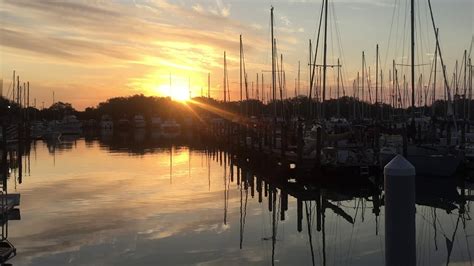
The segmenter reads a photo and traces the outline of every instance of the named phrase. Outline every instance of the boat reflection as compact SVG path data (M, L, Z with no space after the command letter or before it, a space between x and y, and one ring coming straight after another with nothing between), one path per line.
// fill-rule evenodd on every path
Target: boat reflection
M19 143L12 145L1 145L0 154L0 229L0 265L11 265L8 261L17 255L16 247L9 241L9 222L12 221L21 219L20 211L19 207L20 203L20 193L9 193L8 184L8 179L14 179L15 189L17 184L22 182L24 174L30 175L30 146Z
M120 154L127 158L141 158L147 155L152 158L160 156L160 166L166 170L160 173L169 180L170 186L163 189L171 191L168 195L175 195L172 190L193 188L192 178L202 178L210 194L217 191L224 202L217 202L220 221L224 228L236 228L238 234L231 234L235 243L235 248L243 252L255 246L255 241L270 255L264 259L273 264L290 264L294 263L318 265L363 264L368 261L360 261L361 253L370 254L370 262L377 265L384 264L384 195L382 178L342 185L325 179L324 183L310 176L306 176L291 169L269 168L264 161L254 163L237 152L220 149L195 137L180 137L171 141L160 137L157 132L132 131L108 135L99 134L89 136L86 142L87 149L99 149L105 153ZM455 179L417 178L416 188L417 219L417 264L429 264L442 261L449 264L454 257L457 263L462 258L462 262L472 262L470 242L472 223L470 215L470 203L474 198L473 184ZM24 159L10 164L10 168L19 173L16 178L21 182L23 173L28 173L30 150L34 151L39 142L34 142L21 153ZM77 139L64 139L46 142L49 153L53 153L72 150L79 145ZM307 257L292 257L292 244L299 238L306 245L304 253ZM167 200L174 201L167 198L151 201L149 206L165 204ZM205 215L206 209L196 208L196 215ZM189 177L186 185L178 178ZM219 184L218 188L211 182L216 182L216 172ZM260 231L261 237L255 236L255 230ZM202 165L196 168L200 156ZM190 198L197 195L187 192ZM239 215L235 220L235 209Z

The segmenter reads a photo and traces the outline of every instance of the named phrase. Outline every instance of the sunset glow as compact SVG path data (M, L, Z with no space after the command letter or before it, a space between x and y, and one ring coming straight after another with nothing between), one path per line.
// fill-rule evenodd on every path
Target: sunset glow
M247 9L248 1L174 1L164 0L142 1L53 1L3 0L0 6L3 22L0 28L2 39L0 43L2 63L1 74L4 94L8 94L13 70L24 80L31 83L31 98L47 106L51 104L53 90L57 100L71 103L80 110L112 97L139 94L150 96L169 96L178 100L189 99L188 78L191 85L191 97L200 96L202 87L207 96L207 74L211 75L211 97L218 99L223 98L223 52L227 51L227 59L230 99L239 99L239 35L242 34L249 85L256 84L256 75L264 75L266 90L270 85L271 51L270 36L270 3L275 7L275 37L277 41L278 53L283 55L289 97L293 95L293 83L298 75L298 61L301 65L301 94L308 94L308 39L315 39L320 1L254 1L251 9ZM408 32L403 30L404 16L392 18L393 12L404 13L405 4L390 0L333 1L334 9L337 14L337 20L330 21L328 64L334 64L341 57L346 87L350 86L360 70L361 51L366 50L368 67L374 68L374 51L376 43L380 44L383 71L388 71L392 57L403 62L408 56L407 52L394 52L394 47L408 47L400 40L407 40ZM448 71L452 71L456 58L461 55L450 51L461 51L471 42L472 30L472 2L464 0L447 1L433 0L434 13L439 19L437 24L441 31L441 40ZM420 47L418 62L428 64L433 57L433 35L423 18L421 28L424 47ZM335 71L331 68L328 72L328 84L334 87L336 80ZM449 16L439 16L448 7L451 14L456 14L456 21ZM396 24L391 39L391 44L387 42L391 23ZM420 1L419 9L425 14L427 9L425 1ZM171 93L169 86L169 74L173 76Z
M180 101L184 102L189 100L190 99L189 95L189 91L187 87L181 86L172 86L171 89L169 85L162 85L157 88L157 95L170 97L174 100Z

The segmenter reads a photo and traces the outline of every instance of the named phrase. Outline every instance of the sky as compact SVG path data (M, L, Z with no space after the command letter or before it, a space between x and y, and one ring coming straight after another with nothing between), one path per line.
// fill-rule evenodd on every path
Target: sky
M262 74L264 79L263 96L268 98L271 75L270 7L274 6L274 29L279 59L283 56L287 96L294 96L300 61L300 79L299 94L307 94L309 49L308 43L311 38L314 50L322 0L195 0L74 0L0 0L0 77L3 81L3 95L11 98L11 90L13 70L20 76L20 82L29 81L31 102L39 107L52 105L54 91L56 101L71 102L79 111L112 97L140 94L172 97L177 99L188 97L190 86L192 96L207 95L208 72L211 78L211 97L223 99L224 50L226 55L231 101L240 99L239 74L239 35L242 35L246 69L250 96L256 98L257 74L259 78L259 97L262 97ZM388 73L394 60L399 64L409 63L409 0L330 0L328 15L327 50L328 64L335 64L340 60L344 94L353 95L352 84L361 68L361 57L364 50L371 86L375 83L375 46L380 45L380 68L388 90ZM469 51L474 33L474 2L470 0L431 0L436 24L440 31L440 43L449 77L454 72L456 60L461 60L465 49ZM430 65L433 58L435 41L426 0L416 0L416 50L417 74L424 74L423 84L429 84ZM336 70L329 68L328 73L328 97L336 97ZM318 64L322 64L322 44L318 52ZM409 69L400 66L400 79Z

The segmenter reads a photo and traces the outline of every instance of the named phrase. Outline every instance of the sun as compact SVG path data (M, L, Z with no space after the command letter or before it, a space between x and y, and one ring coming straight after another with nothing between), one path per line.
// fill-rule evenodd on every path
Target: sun
M171 89L169 85L161 85L157 90L160 95L171 97L171 99L176 101L185 102L190 100L190 94L189 90L187 86L177 85L171 86Z
M190 100L190 97L188 88L182 87L173 87L171 90L171 95L170 95L173 100L175 100L183 102Z

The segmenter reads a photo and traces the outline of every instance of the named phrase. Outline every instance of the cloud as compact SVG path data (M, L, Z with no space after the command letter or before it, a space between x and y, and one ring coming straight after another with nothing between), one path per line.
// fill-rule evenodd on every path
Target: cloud
M287 16L280 16L280 20L285 26L289 26L291 23L291 22Z

